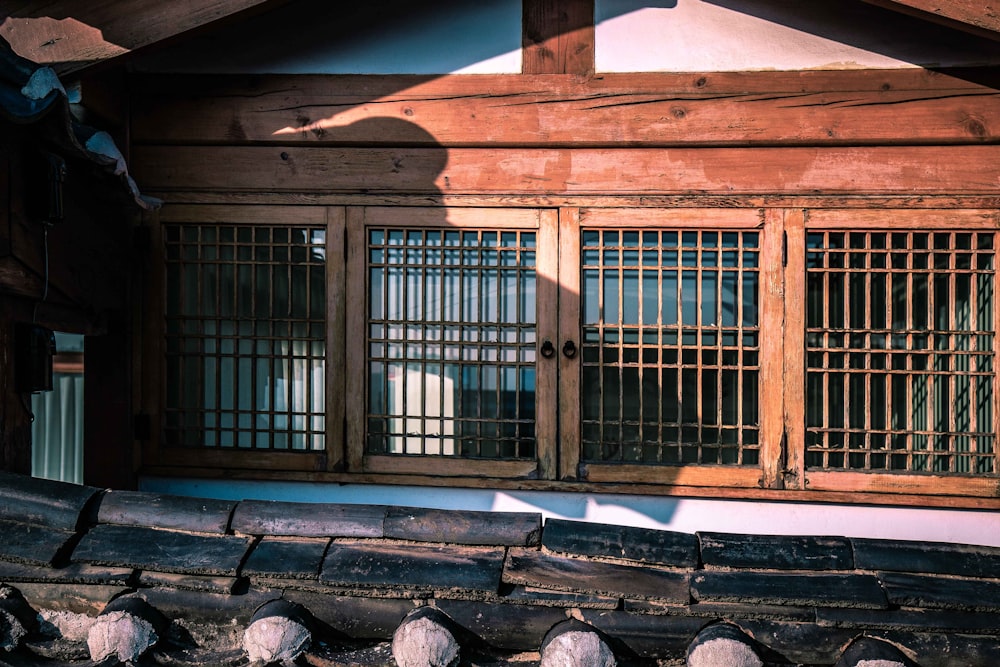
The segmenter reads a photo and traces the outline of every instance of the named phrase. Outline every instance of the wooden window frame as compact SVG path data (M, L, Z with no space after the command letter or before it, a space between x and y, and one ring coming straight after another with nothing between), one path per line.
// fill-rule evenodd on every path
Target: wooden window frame
M157 427L141 448L141 465L152 471L227 470L230 474L316 480L475 485L487 478L499 488L560 488L566 490L625 490L637 493L708 493L733 497L869 500L971 506L998 496L1000 453L993 473L978 475L810 469L805 466L805 353L806 237L811 230L964 230L997 232L997 212L989 209L937 209L793 207L789 201L767 208L601 207L592 199L584 206L545 207L542 200L517 207L485 206L482 199L451 207L382 205L307 206L191 204L166 206L152 221L153 267L163 266L161 227L162 223L325 224L327 231L327 393L326 450L321 452L173 449L160 446ZM538 324L538 342L548 338L557 344L580 337L580 230L589 227L741 228L761 230L759 304L760 350L760 453L758 466L706 465L688 466L581 463L580 436L579 363L556 354L557 371L537 374L538 404L558 406L557 410L537 410L540 437L536 461L488 461L432 456L369 455L365 453L366 281L366 226L534 227L549 238L538 245L539 309L558 314ZM138 374L140 409L160 424L163 392L162 317L147 317L140 337L145 359L158 359L159 373ZM163 272L151 271L149 313L164 313ZM993 430L1000 433L1000 365L993 381ZM994 331L1000 332L1000 308L994 303ZM1000 294L1000 273L994 274L994 298ZM1000 361L1000 335L994 336L994 353Z

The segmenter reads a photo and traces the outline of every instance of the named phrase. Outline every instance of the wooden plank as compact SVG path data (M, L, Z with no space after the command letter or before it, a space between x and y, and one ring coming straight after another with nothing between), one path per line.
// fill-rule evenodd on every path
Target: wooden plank
M193 498L144 492L118 491L107 491L101 498L97 516L100 523L163 528L208 533L224 534L228 530L230 516L237 502L197 498Z
M271 226L284 224L325 226L327 222L327 211L319 207L293 207L281 206L185 205L168 202L157 212L158 224L168 224L175 223L261 225Z
M446 591L495 594L499 588L505 549L492 547L448 546L444 547L425 545L338 541L331 546L324 561L320 579L323 583L334 586L377 588L398 588L431 591Z
M706 568L794 570L851 570L855 568L850 540L840 537L750 535L698 532L702 562Z
M80 4L72 0L58 0L42 4L29 2L14 2L7 10L8 16L20 20L7 20L0 28L0 33L13 47L18 54L35 62L51 66L64 73L74 71L182 34L245 11L274 4L273 0L214 0L206 1L184 0L179 2L163 3L156 0L104 0Z
M913 475L841 472L821 472L806 469L805 480L808 489L821 490L891 494L911 494L965 496L978 496L992 498L1000 497L1000 481L995 476L983 477L932 475Z
M760 332L767 332L761 336L759 352L760 367L757 394L760 398L757 418L760 426L759 440L760 446L761 486L767 488L782 488L785 482L782 473L785 467L784 388L784 374L785 278L784 258L787 250L782 210L769 209L764 212L764 228L761 241L759 302Z
M949 208L941 210L886 209L878 206L867 210L850 211L838 209L813 208L809 210L806 225L807 229L848 229L852 230L905 228L912 229L927 229L936 228L945 229L994 230L1000 227L1000 214L997 210Z
M264 537L254 548L242 569L243 575L251 577L278 577L294 579L317 579L324 556L331 540L327 538L304 538L296 539Z
M805 420L805 323L806 283L805 238L804 226L806 221L805 212L800 208L784 211L783 226L785 235L784 308L783 370L783 404L784 445L782 466L779 471L782 487L788 489L802 489L804 484Z
M697 573L692 579L691 593L698 602L710 601L770 604L786 604L796 606L821 606L884 609L888 608L888 603L877 578L867 574L829 574L766 572L737 572L705 571Z
M572 311L572 307L561 300L566 288L560 281L562 212L547 210L542 211L537 239L535 279L536 320L535 373L535 435L538 463L538 476L543 479L557 479L560 475L561 443L572 437L575 412L571 409L563 411L566 406L561 400L560 383L563 373L571 372L570 368L576 365L574 360L559 354L556 359L544 358L540 352L543 341L550 340L558 350L562 345L562 341L576 339L576 334L567 335L561 328L562 318L566 316L559 308L564 305ZM560 411L553 410L553 406L558 406Z
M680 568L693 568L699 566L698 538L692 534L635 527L572 521L551 518L546 521L542 537L542 545L550 551L577 555L616 558Z
M753 194L758 192L816 194L976 194L995 192L1000 182L1000 145L966 146L791 148L619 149L451 149L443 173L435 149L409 148L404 149L280 147L140 146L133 151L133 167L137 179L147 187L168 192L172 189L251 190L260 188L287 192L511 194L581 195L590 194Z
M856 567L866 570L881 570L933 574L994 578L1000 570L1000 548L983 546L928 542L856 538L852 540Z
M1000 10L976 0L863 0L868 3L903 13L989 39L1000 40Z
M249 535L269 535L307 537L365 537L380 538L384 536L383 528L387 507L378 505L362 505L249 500L238 503L232 519L232 531Z
M369 455L364 458L364 472L409 475L465 476L485 479L506 478L538 478L538 462L534 460L473 460L441 455L415 456Z
M377 206L367 206L364 211L365 223L373 226L402 227L448 227L480 229L484 227L538 229L545 212L522 208L498 208L466 207L462 208Z
M364 225L365 210L358 207L349 207L346 212L346 229L345 350L345 414L346 418L345 437L346 468L348 472L358 473L363 471L366 446L368 397L367 378L368 371L367 358L367 316L368 312L367 237Z
M725 465L695 467L691 466L645 465L612 465L582 464L581 469L581 477L594 483L617 482L672 484L693 487L758 487L760 482L760 469L756 466L741 467Z
M525 0L522 5L522 74L589 74L594 71L595 45L594 0Z
M32 524L70 531L75 530L80 521L88 519L83 514L84 510L100 491L98 488L83 486L7 472L0 472L0 520L15 521L25 524ZM7 349L14 349L12 344Z
M73 552L71 561L100 565L130 567L167 572L221 576L235 576L240 565L252 542L251 538L220 535L216 536L198 535L174 531L103 524L91 529L83 538Z
M580 314L580 223L581 210L574 208L563 208L559 210L558 293L558 334L552 341L557 350L561 349L560 341L575 340L578 345L582 342ZM571 480L578 478L581 452L581 368L579 358L570 359L560 354L557 361L558 369L559 462L558 479Z
M325 396L325 447L327 454L327 470L342 470L346 465L346 419L347 401L346 397L347 297L347 262L346 209L341 207L327 209L326 250L326 305Z
M386 538L426 542L437 542L453 544L475 545L532 546L538 544L541 531L541 515L537 513L442 510L411 507L390 507L386 515L384 533Z
M298 143L331 145L466 146L790 145L977 143L996 141L1000 130L996 69L969 73L906 69L881 70L790 72L602 74L598 77L506 75L396 76L267 76L248 81L245 77L137 76L133 80L131 139L137 143L205 144Z
M1000 581L974 578L964 578L900 572L878 572L877 575L891 604L899 606L938 609L953 609L965 611L992 612L1000 612Z
M657 599L682 604L690 601L688 586L691 573L647 565L639 566L552 555L532 549L513 548L509 550L503 574L503 582L563 591L610 596L620 596L644 599Z
M676 228L749 229L763 227L761 211L754 208L661 208L644 207L640 208L586 208L580 210L580 226L604 226L630 228L661 227Z

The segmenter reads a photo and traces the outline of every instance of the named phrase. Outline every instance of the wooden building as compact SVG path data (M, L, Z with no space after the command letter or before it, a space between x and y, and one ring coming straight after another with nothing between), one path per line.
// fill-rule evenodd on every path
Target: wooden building
M303 0L294 2L216 2L150 9L145 2L41 5L15 2L0 32L22 54L83 85L83 103L117 134L141 190L166 202L136 227L127 279L105 271L122 264L102 260L90 273L126 290L130 300L87 342L88 394L85 480L100 486L269 496L309 488L321 499L345 486L373 496L406 486L413 497L464 489L577 497L673 498L995 510L1000 508L995 244L1000 188L998 17L963 2L810 3L808 8L770 0L505 2L475 9L452 3L390 3L350 11ZM101 227L93 218L74 226L86 236ZM995 522L995 514L956 515Z

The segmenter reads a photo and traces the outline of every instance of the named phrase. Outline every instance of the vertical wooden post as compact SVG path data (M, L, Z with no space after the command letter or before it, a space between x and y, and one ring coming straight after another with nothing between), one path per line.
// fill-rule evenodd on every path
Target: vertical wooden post
M553 210L543 210L540 215L537 245L538 249L536 268L537 318L536 349L536 434L539 475L541 479L555 479L557 474L559 413L553 408L559 404L558 376L560 368L560 359L542 358L538 352L543 340L550 340L557 348L561 345L558 316L559 288L559 214Z
M574 74L585 75L593 73L595 65L594 36L594 0L524 0L522 24L522 74Z
M558 402L560 454L559 479L577 479L581 452L581 352L572 358L565 357L561 350L566 341L573 340L578 350L582 350L580 315L581 290L580 285L580 210L576 208L560 209L559 218L559 335L556 345L559 367L559 398ZM585 391L598 391L598 387L587 387Z
M783 478L783 488L804 489L805 429L805 337L806 315L806 260L805 211L801 209L787 209L784 216L784 227L786 243L784 281L784 339L783 350L785 455Z
M31 474L31 417L25 403L30 398L16 392L14 348L14 325L11 320L0 320L0 470L24 474Z
M365 209L360 207L348 207L346 211L346 237L347 241L346 264L346 322L345 339L346 357L345 361L346 379L346 443L347 469L352 472L362 472L365 451L367 387L366 344L367 295Z
M325 446L327 454L327 470L338 470L343 467L345 458L344 441L346 433L345 393L346 295L346 271L345 254L346 234L346 210L342 207L327 208L326 259L326 300L327 318L326 329Z
M99 336L87 336L85 340L84 398L83 479L85 484L103 488L134 489L137 483L135 475L133 445L135 435L132 420L131 318L124 313L114 312L108 315L107 333Z
M761 487L766 488L782 488L783 481L781 471L784 466L784 452L785 440L783 420L784 394L782 347L784 340L785 312L784 270L785 248L783 211L779 209L767 209L764 214L764 225L761 252L760 329L760 454L762 469Z

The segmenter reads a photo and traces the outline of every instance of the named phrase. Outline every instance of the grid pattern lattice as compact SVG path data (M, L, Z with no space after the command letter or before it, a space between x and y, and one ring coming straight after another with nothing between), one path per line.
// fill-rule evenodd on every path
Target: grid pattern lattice
M166 363L165 440L169 445L287 450L322 450L325 445L325 337L326 333L325 228L191 224L171 224L164 227L166 275L165 344Z
M596 230L582 231L582 287L581 291L582 341L582 456L584 461L657 464L726 464L757 465L759 457L758 399L759 363L758 297L760 242L758 231Z
M367 452L374 454L437 454L486 459L533 459L536 455L535 445L536 233L532 231L372 228L368 229L368 399Z
M956 231L855 232L826 231L807 234L807 350L806 393L807 466L815 468L955 473L995 473L993 406L994 360L994 234Z

